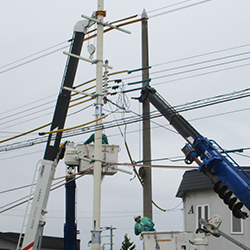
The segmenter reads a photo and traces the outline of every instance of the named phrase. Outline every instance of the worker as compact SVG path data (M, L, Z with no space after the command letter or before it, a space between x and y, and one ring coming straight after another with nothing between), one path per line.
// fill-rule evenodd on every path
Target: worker
M95 133L94 135L94 133L83 143L86 144L91 144L89 143L94 142ZM102 134L102 144L109 144L108 141L107 136L104 134Z
M140 235L141 232L151 231L155 231L154 227L154 223L151 219L147 217L142 217L141 219L141 216L137 215L135 216L134 217L135 223L134 227L134 231L135 235Z

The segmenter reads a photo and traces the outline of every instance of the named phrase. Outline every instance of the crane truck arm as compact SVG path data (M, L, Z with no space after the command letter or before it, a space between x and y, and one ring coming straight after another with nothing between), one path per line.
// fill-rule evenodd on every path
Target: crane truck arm
M153 88L149 86L142 87L141 96L138 98L141 103L147 100L165 117L181 136L185 139L187 143L182 150L186 157L185 162L189 164L195 161L199 166L198 171L204 173L211 180L214 185L214 190L230 209L235 217L245 219L248 217L247 213L241 210L244 204L250 211L250 177L217 143L204 137L189 123Z
M41 246L41 242L43 230L45 223L45 218L46 208L52 183L57 165L63 154L62 150L64 150L65 144L61 149L60 145L62 136L62 132L58 132L55 136L51 134L48 137L47 144L45 149L44 156L39 169L39 173L33 200L32 203L26 227L25 234L21 232L18 244L17 245L17 250L26 250L39 249ZM70 92L62 87L72 87L73 85L77 69L79 59L74 57L69 56L67 60L63 77L51 125L50 131L63 128L65 123L70 100ZM79 56L81 52L82 46L87 29L92 23L84 20L76 23L71 41L70 52L75 55Z

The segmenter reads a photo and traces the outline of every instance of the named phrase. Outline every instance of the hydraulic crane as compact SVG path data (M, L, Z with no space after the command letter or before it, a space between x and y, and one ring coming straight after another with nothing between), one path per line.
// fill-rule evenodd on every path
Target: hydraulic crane
M52 183L57 165L59 161L63 156L64 146L60 147L62 132L58 132L55 136L49 135L43 159L40 165L37 183L26 227L26 231L23 239L22 240L23 235L21 231L19 242L16 249L28 250L35 249L39 249L41 246L42 235L45 222L44 216L46 213L46 208ZM72 88L74 81L79 59L74 57L69 56L65 68L63 77L51 126L50 131L57 129L62 129L64 126L70 100L70 92L62 87L67 87ZM85 20L77 22L74 28L73 36L71 40L70 53L80 56L84 37L87 32L87 28L90 24L90 22Z
M186 157L185 161L188 165L195 161L199 166L199 172L202 172L207 175L214 185L214 189L233 213L236 218L246 219L248 216L246 212L242 211L243 204L250 210L250 177L217 143L204 137L193 127L162 97L150 86L142 87L141 96L138 98L141 103L147 99L170 123L187 142L187 143L182 150Z

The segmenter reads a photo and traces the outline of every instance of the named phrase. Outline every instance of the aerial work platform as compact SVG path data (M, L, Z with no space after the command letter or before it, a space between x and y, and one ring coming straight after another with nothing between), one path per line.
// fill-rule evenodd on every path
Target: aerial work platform
M64 161L67 166L72 166L72 167L76 166L78 167L78 171L80 172L90 169L89 174L93 174L93 169L95 160L94 153L94 144L78 144L76 145L72 142L68 142L66 145L66 149L65 154ZM118 161L118 152L120 151L120 147L117 145L102 144L102 174L107 175L113 175L117 173L117 165L109 164L108 163L112 162L113 163L117 163ZM108 162L107 165L105 162Z

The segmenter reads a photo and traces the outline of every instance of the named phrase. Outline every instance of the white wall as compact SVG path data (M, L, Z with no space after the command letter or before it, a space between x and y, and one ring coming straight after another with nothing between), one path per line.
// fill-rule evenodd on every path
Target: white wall
M185 231L194 231L197 229L196 224L196 206L199 205L210 204L210 217L216 214L220 215L222 219L222 223L219 229L245 245L250 247L250 239L249 235L250 227L250 220L249 218L243 221L243 234L231 234L231 211L218 196L213 190L207 190L205 191L188 192L183 204L184 220L184 225ZM208 250L222 250L237 249L241 249L232 243L221 236L217 238L213 236L209 236L209 243ZM191 206L193 206L193 213L189 213Z

